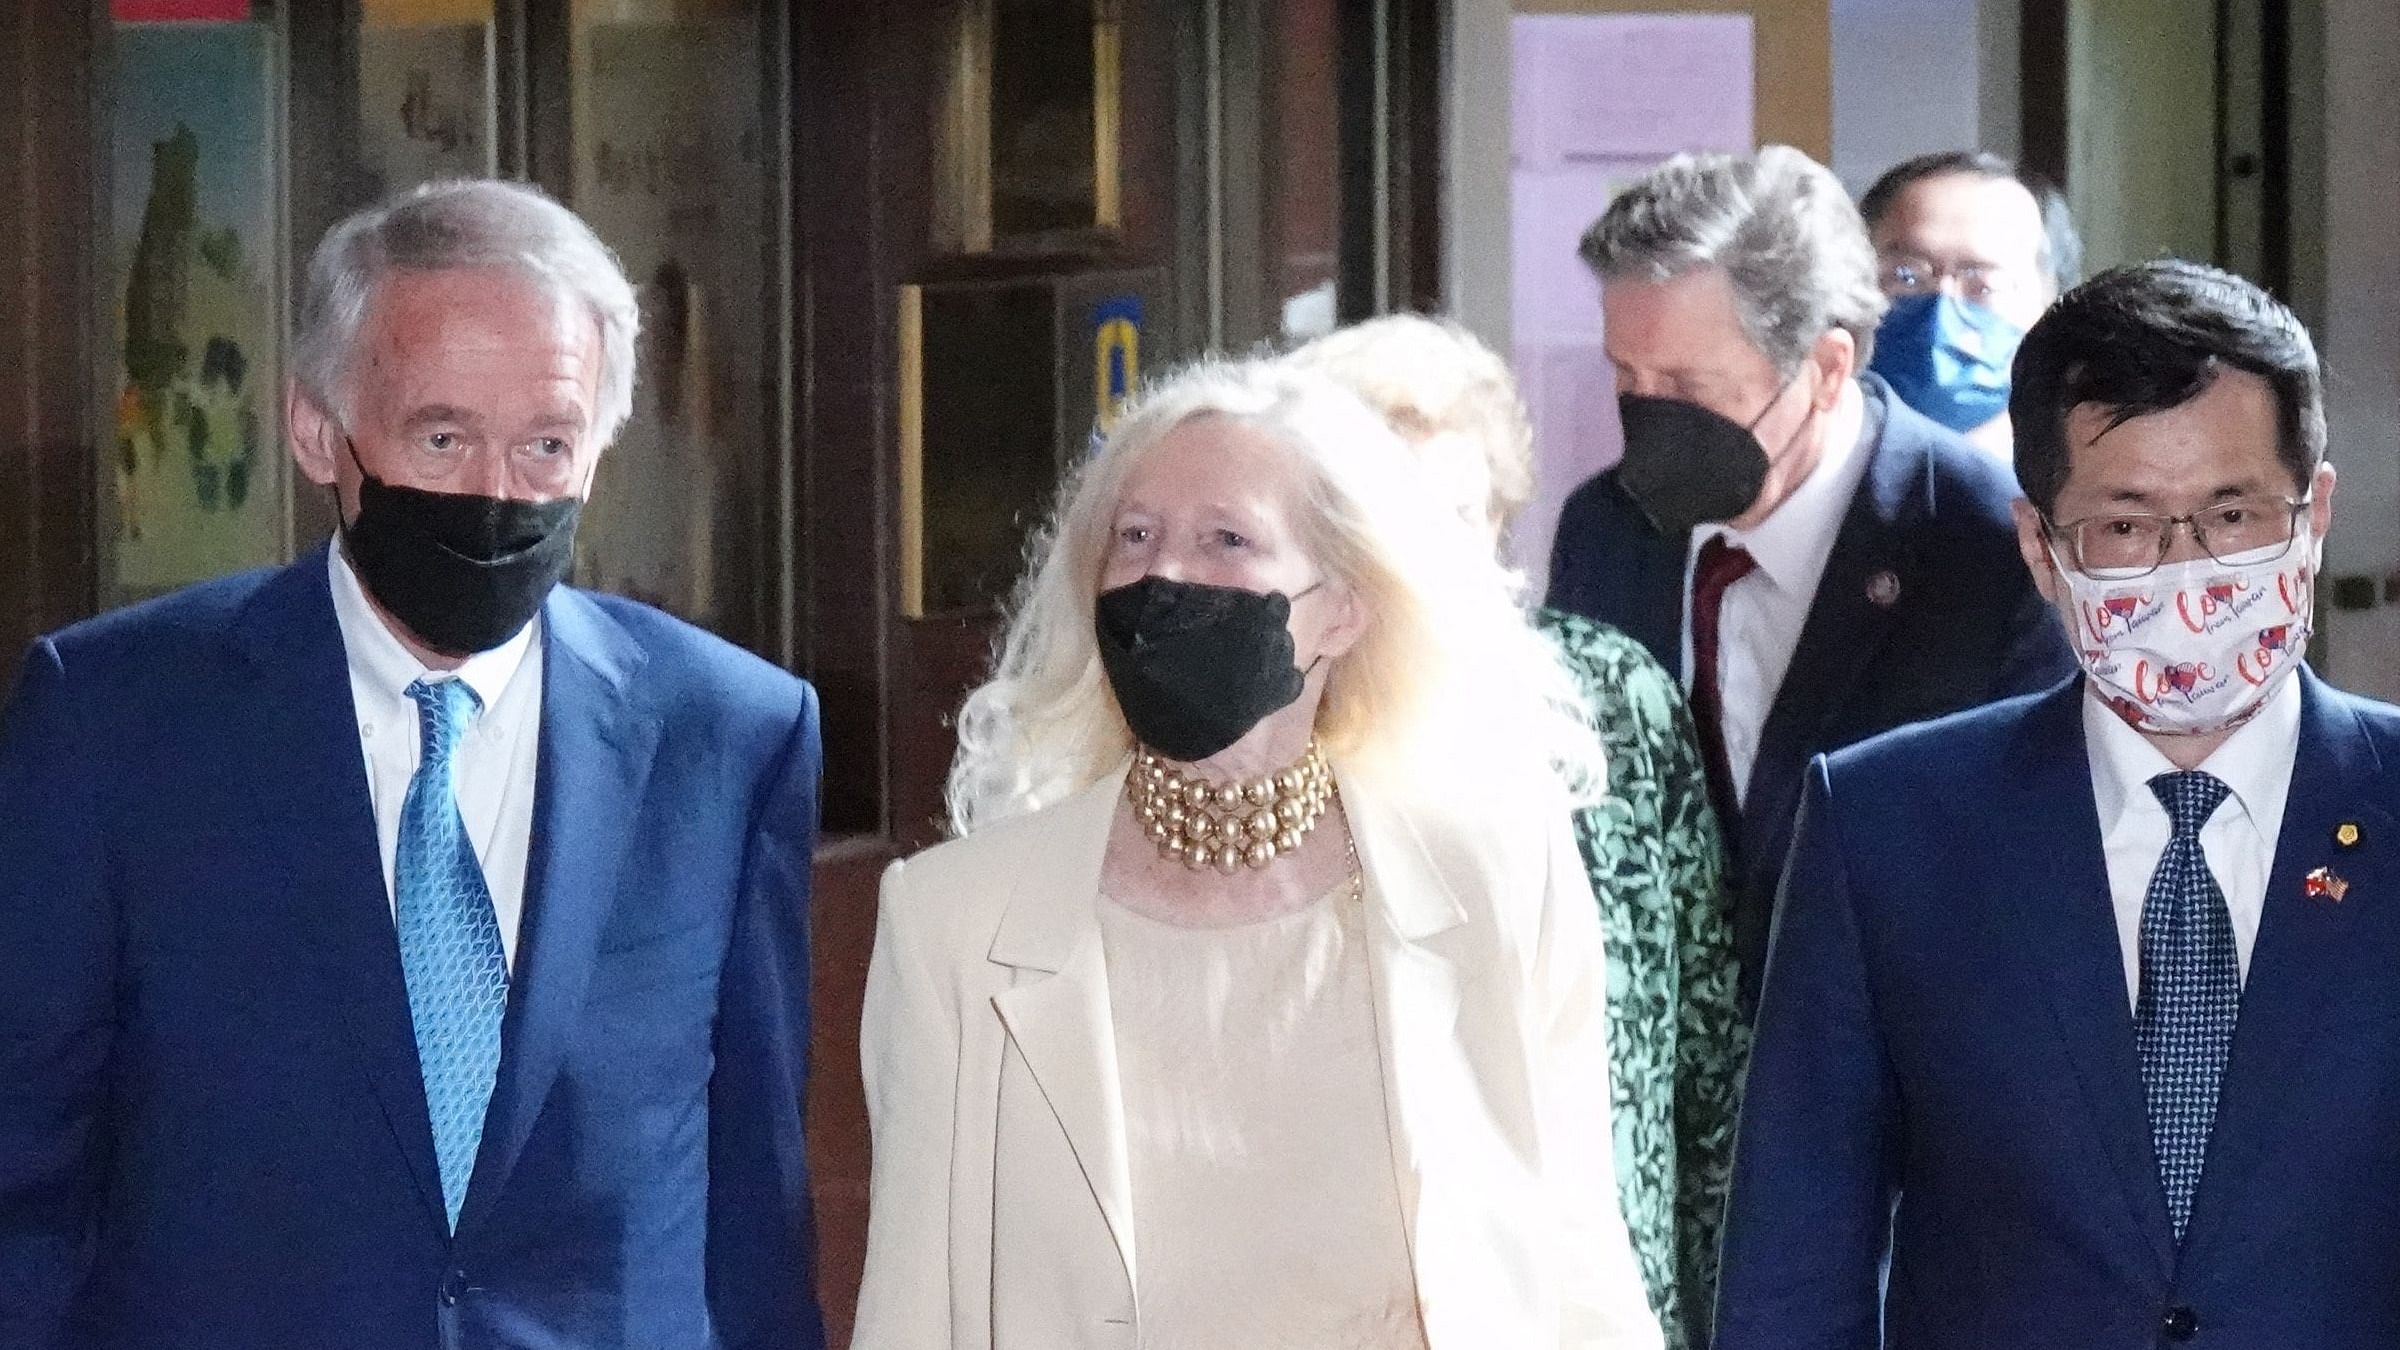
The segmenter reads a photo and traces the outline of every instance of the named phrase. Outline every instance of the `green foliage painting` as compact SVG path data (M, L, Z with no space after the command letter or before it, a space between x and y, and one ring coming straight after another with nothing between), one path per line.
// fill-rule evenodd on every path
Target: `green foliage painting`
M270 32L254 22L115 24L112 114L112 295L120 350L110 445L103 468L114 513L111 599L131 599L281 557L284 545L283 457L275 433L281 374L276 249L279 200Z

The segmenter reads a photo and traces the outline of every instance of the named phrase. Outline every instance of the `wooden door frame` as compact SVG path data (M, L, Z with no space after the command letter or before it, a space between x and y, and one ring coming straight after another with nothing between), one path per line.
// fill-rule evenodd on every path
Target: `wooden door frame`
M9 108L0 118L0 157L7 189L0 192L0 265L5 267L10 302L0 305L0 489L0 695L13 686L20 655L34 637L93 612L98 586L94 279L99 256L96 101L106 10L78 5L17 4L0 13L0 67L9 70Z

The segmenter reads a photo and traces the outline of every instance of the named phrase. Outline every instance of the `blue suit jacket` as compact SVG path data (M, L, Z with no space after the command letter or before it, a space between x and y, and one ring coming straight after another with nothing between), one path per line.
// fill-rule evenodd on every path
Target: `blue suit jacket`
M0 733L0 1344L14 1350L426 1350L431 1346L523 1350L811 1350L820 1345L803 1140L808 894L820 756L814 694L791 676L643 606L562 588L543 607L546 667L527 896L494 1096L456 1238L449 1236L324 550L287 567L214 582L68 629L33 646Z
M2119 1350L2179 1344L2239 1350L2389 1350L2400 1331L2400 840L2390 808L2400 791L2400 711L2330 690L2307 673L2295 767L2212 1139L2186 1238L2178 1252L2157 1175L2082 726L2080 683L1880 738L1812 766L1760 1012L1725 1239L1716 1350ZM2344 899L2310 898L2305 878L2324 866L2349 882ZM1878 1267L1890 1241L1889 1295L1878 1300Z
M1732 919L1746 1002L1755 1000L1777 883L1789 846L1803 771L1810 757L1900 726L2049 686L2076 669L2061 623L2035 588L2017 550L2009 505L2019 492L2005 467L1894 398L1880 377L1865 375L1865 477L1841 526L1786 675L1769 712L1737 822L1728 822ZM1644 644L1668 670L1681 670L1688 534L1663 535L1633 503L1611 469L1583 485L1566 502L1554 546L1548 604L1617 626Z

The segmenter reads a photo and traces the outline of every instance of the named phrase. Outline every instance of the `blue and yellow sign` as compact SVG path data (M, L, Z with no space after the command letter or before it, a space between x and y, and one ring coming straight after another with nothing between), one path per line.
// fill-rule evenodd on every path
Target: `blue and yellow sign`
M1141 374L1140 353L1143 304L1139 295L1121 295L1101 301L1093 310L1095 326L1094 355L1096 428L1102 436L1113 430L1123 409L1137 390Z

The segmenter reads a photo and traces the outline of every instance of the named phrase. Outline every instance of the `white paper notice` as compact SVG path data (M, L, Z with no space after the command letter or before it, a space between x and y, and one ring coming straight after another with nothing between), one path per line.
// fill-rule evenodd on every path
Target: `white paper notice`
M1657 159L1682 151L1747 152L1753 145L1754 80L1753 21L1747 14L1666 15L1520 16L1515 22L1518 78L1535 86L1519 95L1515 152L1520 162L1589 159Z

